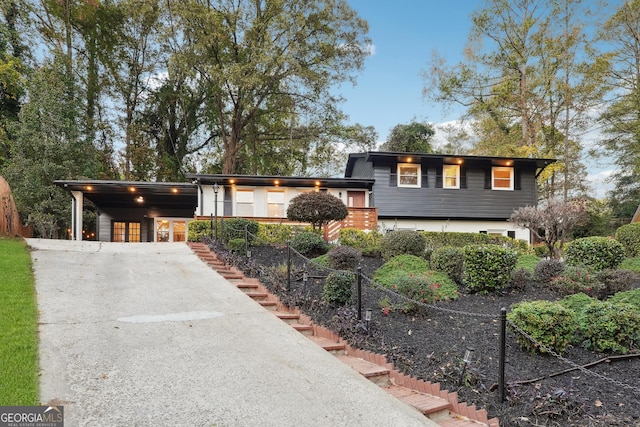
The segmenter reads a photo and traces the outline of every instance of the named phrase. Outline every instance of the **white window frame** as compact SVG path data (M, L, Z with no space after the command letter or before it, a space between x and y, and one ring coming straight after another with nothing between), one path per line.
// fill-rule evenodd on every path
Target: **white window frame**
M460 189L460 165L455 165L443 164L442 181L442 187L446 189ZM453 177L453 174L447 174L447 170L455 170L455 185L447 185L447 177Z
M491 177L492 189L502 191L514 191L514 167L493 166L491 172ZM497 187L495 184L496 180L495 173L497 171L509 171L509 187ZM505 181L505 178L497 178L500 180Z
M255 216L255 193L254 189L249 188L247 189L243 188L241 189L236 189L235 194L235 216L242 217L251 217ZM239 194L251 194L251 202L245 201L239 201ZM251 206L251 214L246 214L242 212L239 212L239 206Z
M413 163L399 163L397 166L397 187L417 188L421 188L421 165ZM406 167L410 167L416 169L417 176L415 176L416 180L416 184L411 184L403 183L402 180L403 177L409 177L414 178L414 175L402 174L402 169Z
M286 199L284 190L268 189L267 192L267 217L272 218L282 218L286 217L285 213L286 211L285 207L285 203ZM270 210L271 206L281 206L281 215L271 215ZM281 196L281 202L275 202L270 199L270 195L277 194Z

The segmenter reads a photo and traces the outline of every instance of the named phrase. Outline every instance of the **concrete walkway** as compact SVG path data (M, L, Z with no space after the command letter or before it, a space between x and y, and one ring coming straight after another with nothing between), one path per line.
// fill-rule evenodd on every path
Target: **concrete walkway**
M32 248L40 322L41 402L65 405L65 426L401 426L436 425L417 411L400 402L272 315L197 258L185 244L161 243L125 244L27 239Z

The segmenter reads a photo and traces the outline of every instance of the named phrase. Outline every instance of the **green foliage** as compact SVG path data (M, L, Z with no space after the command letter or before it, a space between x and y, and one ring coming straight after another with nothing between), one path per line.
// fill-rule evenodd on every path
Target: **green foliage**
M259 223L257 234L257 242L264 244L285 244L293 238L294 230L293 226L285 224L271 224Z
M616 240L605 237L594 236L575 240L567 248L565 252L566 262L569 265L584 265L596 271L609 268L615 268L624 260L624 247Z
M600 299L613 295L617 293L631 290L640 285L640 273L629 270L619 269L606 269L597 273L597 279L602 285L602 289L600 293Z
M506 287L510 279L511 272L515 267L517 260L517 253L511 249L496 245L468 245L463 248L465 272L464 283L470 290L482 292L496 291Z
M303 193L296 196L291 200L287 209L287 218L292 221L306 222L311 223L315 230L320 230L322 226L332 221L338 221L347 217L348 213L347 208L341 200L327 192L318 191L316 192Z
M292 240L290 244L292 248L304 255L317 254L323 254L328 250L328 245L321 236L313 232L303 232L297 234Z
M425 303L432 303L438 301L456 299L458 295L457 286L445 273L432 271L415 274L402 271L397 271L392 285L387 287L415 301Z
M0 390L0 405L26 405L30 406L39 404L38 388L39 382L38 349L38 317L33 274L30 255L23 240L0 237L0 343L0 376L2 383Z
M337 270L354 270L359 264L362 258L360 251L349 246L338 245L330 249L327 255L330 267Z
M326 267L328 268L330 267L329 263L328 254L326 253L322 255L314 258L311 261L315 264L322 267Z
M551 279L549 286L556 291L563 295L569 295L581 292L594 297L598 295L603 286L598 280L596 274L590 272L587 268L578 266L568 266L560 276L557 276Z
M523 268L527 270L532 273L534 273L535 268L537 264L541 261L539 257L535 255L531 254L523 254L518 256L518 259L516 264L516 268Z
M414 120L408 124L399 124L393 127L385 143L379 148L383 151L417 153L432 153L431 141L436 132L428 122L421 123Z
M379 251L382 238L382 234L376 230L374 230L367 232L363 230L348 228L342 228L339 232L339 241L341 245L350 246L359 250L364 254L371 253L375 251Z
M229 241L227 245L227 246L230 251L239 254L244 254L246 250L246 243L244 238L235 238L230 240Z
M426 241L423 235L419 232L411 230L397 230L388 233L383 236L380 246L381 252L384 259L388 260L395 256L406 254L409 254L417 256L424 256Z
M564 262L560 261L561 260L551 258L542 260L537 263L534 268L534 279L539 282L544 283L549 283L553 278L558 276L562 274L565 269Z
M433 251L430 259L431 267L435 270L446 273L449 277L457 283L462 283L464 270L464 253L462 248L450 246L443 246Z
M625 258L621 264L619 266L620 269L630 270L636 272L640 273L640 256L636 256L638 257L629 258Z
M620 242L624 246L626 257L634 257L640 255L640 222L633 223L622 226L617 229L615 234L616 240Z
M575 312L557 303L541 300L529 302L522 302L513 305L511 312L507 314L507 319L547 348L561 354L574 339L574 333L578 327ZM546 353L541 347L516 331L516 340L520 346L533 352Z
M188 222L188 226L187 237L188 241L195 242L201 241L203 237L209 237L213 235L210 220L196 220ZM220 222L218 222L219 230L221 230L220 226Z
M323 300L330 304L339 306L347 303L351 300L352 292L351 288L356 276L353 273L344 271L339 271L337 272L332 272L326 277L323 289Z
M457 232L433 232L423 231L422 233L426 239L426 247L429 252L444 246L462 247L475 244L481 245L486 244L493 244L506 246L522 254L530 252L529 244L523 240L512 239L506 236L477 233Z
M607 301L611 303L616 305L621 303L633 305L636 309L636 310L640 311L640 289L635 289L630 291L620 292L609 298Z
M511 287L517 290L524 290L528 284L530 284L533 280L533 274L529 269L520 267L516 267L511 273L509 282Z
M585 340L584 344L586 348L601 352L610 351L624 353L628 353L630 349L637 348L640 341L640 311L633 305L619 302L614 304L609 301L603 302L597 301L585 307L581 319L580 329Z
M235 239L247 239L249 246L255 239L259 226L257 222L245 218L241 218L230 218L220 222L222 225L220 232L223 240L228 241ZM244 231L248 231L248 234Z
M576 294L569 295L557 302L562 305L562 306L575 312L578 320L583 313L586 307L597 301L596 299L587 295L583 293L574 293Z
M376 270L373 277L374 281L386 287L391 287L394 283L398 275L402 272L415 275L429 272L430 268L429 263L423 258L412 255L400 255L391 259Z

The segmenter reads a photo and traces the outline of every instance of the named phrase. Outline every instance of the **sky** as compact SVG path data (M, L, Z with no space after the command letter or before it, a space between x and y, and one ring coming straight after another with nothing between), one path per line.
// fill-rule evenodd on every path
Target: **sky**
M394 125L410 123L413 119L436 124L457 120L463 113L462 108L453 106L445 110L443 105L433 103L423 97L422 93L426 83L423 73L428 69L428 63L435 50L449 64L454 64L461 61L471 27L470 15L484 4L483 0L403 0L395 2L388 0L349 0L349 4L369 23L369 35L373 44L373 54L366 60L364 68L357 76L357 85L345 84L337 91L346 99L341 108L349 117L348 123L373 126L378 134L378 142L384 142ZM593 196L602 198L612 186L604 181L612 172L614 167L602 160L588 159L588 167L590 174L587 178L592 184Z

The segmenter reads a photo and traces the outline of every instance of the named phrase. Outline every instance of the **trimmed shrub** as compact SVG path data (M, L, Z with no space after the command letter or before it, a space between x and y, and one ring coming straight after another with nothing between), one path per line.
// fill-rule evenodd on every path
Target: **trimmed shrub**
M446 246L436 249L432 252L430 261L432 269L446 273L451 279L457 283L462 283L464 268L464 253L461 247Z
M245 235L248 240L248 244L251 245L254 240L257 233L259 225L256 221L249 220L245 218L230 218L220 222L219 233L221 233L222 238L226 243L233 239L245 239ZM249 232L245 234L245 228Z
M244 253L246 249L246 246L245 239L243 238L230 239L227 246L230 251L238 254L243 253Z
M533 352L545 353L546 351L540 347L538 343L555 352L562 353L574 339L574 333L578 326L576 320L574 311L566 308L560 304L542 300L528 302L513 304L511 312L507 314L507 319L519 328L531 336L537 343L530 340L515 330L516 340L520 346Z
M521 268L516 268L511 272L510 279L510 285L513 289L520 290L524 290L528 284L533 281L533 275L529 269L520 267Z
M347 304L351 300L352 292L351 287L355 279L355 275L352 273L344 271L339 271L337 272L332 272L326 277L323 289L323 300L329 304L338 306Z
M598 281L602 284L602 288L600 292L599 298L603 299L619 292L629 291L640 285L640 274L633 271L621 269L605 269L598 273L597 276Z
M329 265L332 268L338 270L354 270L359 264L362 258L360 251L352 247L340 245L332 247L327 254Z
M362 230L350 228L344 228L339 230L339 241L341 245L353 247L361 251L363 255L379 252L382 238L382 234L375 230L367 232Z
M188 223L188 228L187 239L192 242L201 241L203 237L209 237L212 235L211 228L211 220L195 220Z
M403 272L398 272L393 285L389 286L389 288L415 301L425 303L432 303L438 301L456 299L458 295L457 286L445 273L430 271L429 272L416 274Z
M422 233L426 239L426 247L429 252L444 246L452 246L461 248L468 245L477 244L481 245L486 244L495 244L511 248L521 253L527 253L531 251L527 242L523 240L517 240L506 236L464 232L437 232L423 231Z
M573 310L579 317L583 313L585 308L598 300L589 296L583 293L575 293L577 294L570 295L557 302L567 309Z
M388 260L395 256L407 254L418 256L423 256L425 251L426 240L420 232L411 230L398 230L387 233L383 236L380 247L383 258Z
M471 245L463 247L464 257L464 283L471 291L486 292L499 290L507 286L510 280L511 271L514 269L517 261L517 253L510 249L496 245Z
M603 286L598 280L596 275L584 267L569 266L565 268L564 272L559 276L553 278L549 283L550 288L558 292L563 295L569 295L582 292L590 296L597 297Z
M315 255L324 254L328 249L328 245L321 236L313 232L303 232L297 234L291 241L290 245L294 249L304 255L317 254Z
M555 277L561 275L565 268L564 262L556 259L545 259L538 262L534 268L534 279L539 282L544 283L548 283Z
M402 272L409 274L418 274L427 273L430 269L429 263L423 258L412 255L401 255L395 257L388 261L376 270L373 277L374 281L386 287L391 287L396 280L398 275Z
M585 308L582 316L581 331L585 339L584 344L586 348L601 352L610 351L624 353L628 353L630 349L637 348L640 338L640 311L631 304L595 301Z
M606 301L616 305L621 303L633 305L636 309L640 311L640 289L634 289L634 290L623 292L617 293Z
M261 244L285 244L292 239L295 230L293 226L284 224L269 224L259 223L257 235L257 241Z
M615 236L616 240L622 244L624 248L627 257L634 257L640 255L640 222L636 222L619 227L616 231Z
M624 259L624 248L620 242L606 237L595 236L575 240L569 244L565 251L565 257L567 265L584 265L589 268L598 271L609 268L610 269L616 268Z

